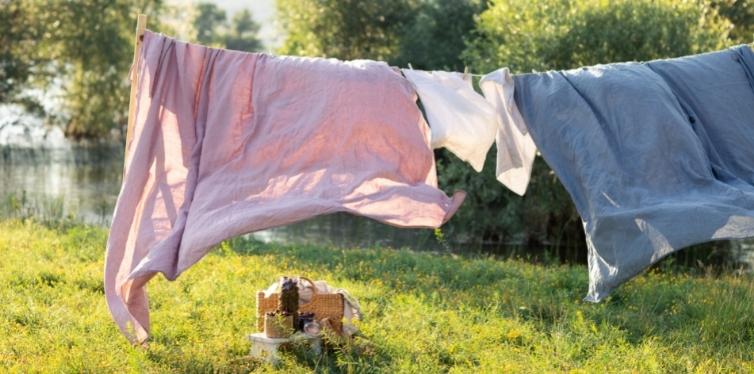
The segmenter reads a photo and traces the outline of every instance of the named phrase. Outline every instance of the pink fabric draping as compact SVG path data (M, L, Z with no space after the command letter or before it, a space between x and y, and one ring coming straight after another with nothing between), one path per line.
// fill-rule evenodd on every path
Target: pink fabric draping
M368 61L343 62L332 59L282 57L209 48L179 41L148 31L144 37L141 57L133 67L139 73L136 117L132 143L127 151L124 181L115 209L107 249L105 269L105 292L110 311L121 330L134 343L148 338L149 314L145 283L158 272L172 280L204 256L214 244L237 235L296 222L322 214L347 212L401 227L438 227L450 218L466 196L459 191L450 198L436 187L435 163L429 143L429 131L415 103L415 92L400 74L382 62Z

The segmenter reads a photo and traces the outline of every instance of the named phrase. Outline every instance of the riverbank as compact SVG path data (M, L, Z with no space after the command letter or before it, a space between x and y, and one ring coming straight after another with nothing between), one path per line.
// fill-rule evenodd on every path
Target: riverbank
M362 372L442 372L447 370L489 372L544 372L573 370L579 372L754 372L754 280L751 275L696 275L668 270L654 270L629 282L606 301L596 305L581 302L588 281L585 266L536 265L522 261L386 249L347 250L316 246L284 246L236 239L222 245L173 283L157 277L149 285L154 336L147 350L131 348L110 319L103 295L102 274L106 229L76 224L54 226L5 219L0 228L0 371L89 372L232 372L264 369L297 372L325 369ZM255 293L281 274L304 274L346 288L361 301L366 317L359 325L364 335L351 346L334 350L320 358L294 352L287 355L281 368L274 369L244 357L250 347L244 337L255 328Z

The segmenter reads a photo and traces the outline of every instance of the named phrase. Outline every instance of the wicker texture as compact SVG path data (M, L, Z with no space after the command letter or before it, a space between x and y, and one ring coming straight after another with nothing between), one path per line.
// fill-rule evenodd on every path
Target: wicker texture
M293 316L268 316L266 315L263 317L264 321L264 331L265 335L269 338L284 338L289 336L293 328Z
M318 293L312 281L301 276L300 279L305 280L311 283L313 292L311 301L305 304L300 304L298 313L313 313L316 321L328 318L335 332L339 334L342 333L342 321L344 310L344 299L342 294L326 294ZM264 331L265 319L265 314L276 310L278 306L279 293L274 293L266 297L264 292L261 291L257 293L257 325L258 331Z

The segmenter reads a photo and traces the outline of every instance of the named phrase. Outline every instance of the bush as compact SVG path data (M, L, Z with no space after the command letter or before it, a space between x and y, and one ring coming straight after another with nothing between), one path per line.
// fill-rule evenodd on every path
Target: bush
M502 66L508 66L515 72L528 72L534 70L565 69L602 63L674 57L719 49L728 44L728 33L733 25L727 19L721 18L707 2L682 2L670 0L623 0L615 1L593 0L568 1L556 0L543 0L534 2L517 0L498 1L481 15L477 23L476 33L470 42L464 56L477 70L492 70Z
M465 39L474 28L474 17L486 8L486 2L481 0L390 0L368 1L333 0L277 0L279 19L287 37L279 52L285 54L333 57L343 59L361 59L366 58L382 60L404 67L409 63L419 69L464 69L460 56L465 47Z
M469 42L462 58L477 71L491 71L505 65L517 73L535 70L564 69L601 63L672 57L719 49L727 45L731 22L721 18L707 2L653 1L649 0L621 1L587 0L576 1L544 0L534 2L519 0L504 0L495 2L479 16L474 33ZM445 190L464 189L469 193L465 204L445 231L488 241L508 242L512 241L535 246L540 245L554 246L556 256L582 257L584 245L581 222L565 190L541 159L537 159L527 197L519 198L495 181L494 148L489 155L483 173L479 175L459 160L445 153L439 161L438 174Z

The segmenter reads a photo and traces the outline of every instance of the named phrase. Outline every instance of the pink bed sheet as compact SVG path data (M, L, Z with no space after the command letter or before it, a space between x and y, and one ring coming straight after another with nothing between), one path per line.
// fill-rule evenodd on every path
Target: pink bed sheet
M283 57L208 48L178 41L149 31L145 33L141 57L134 66L139 75L134 139L127 152L125 173L108 240L105 270L105 293L112 316L131 342L143 342L149 335L149 311L145 285L157 272L172 280L203 257L218 242L237 235L291 223L334 212L348 212L400 227L438 227L450 218L466 196L461 190L450 197L437 188L434 157L429 144L429 130L415 103L416 94L404 77L384 63L366 60L343 62L332 59Z

